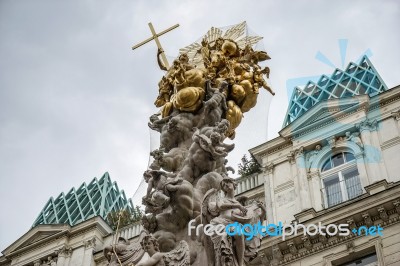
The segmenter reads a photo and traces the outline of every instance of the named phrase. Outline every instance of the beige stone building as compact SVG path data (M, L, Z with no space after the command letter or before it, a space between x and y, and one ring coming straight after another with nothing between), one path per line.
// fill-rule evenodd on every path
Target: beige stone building
M265 198L268 224L291 224L300 223L306 226L320 223L326 226L332 224L348 224L349 230L356 229L365 234L357 235L352 232L347 236L331 236L327 234L304 235L301 227L298 231L298 235L287 236L285 240L278 236L268 236L262 240L262 256L254 265L358 265L400 265L400 135L400 85L388 90L369 60L365 56L359 64L351 63L344 71L336 70L331 77L322 76L318 82L310 82L302 89L296 88L290 103L284 126L277 137L250 150L260 163L263 170L261 174L239 179L238 194L259 199ZM364 228L379 226L383 228L382 235L373 232L366 237Z

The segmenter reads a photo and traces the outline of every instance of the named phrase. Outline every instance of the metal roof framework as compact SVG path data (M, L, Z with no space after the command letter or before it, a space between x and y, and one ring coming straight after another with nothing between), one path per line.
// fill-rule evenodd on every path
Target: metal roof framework
M33 224L32 228L40 224L68 224L72 226L96 216L101 216L104 220L110 212L124 209L133 210L133 205L131 199L127 200L124 191L119 189L116 182L112 182L108 173L106 172L99 180L95 177L88 185L84 183L77 189L73 188L66 194L62 193L54 200L52 196L45 205Z
M374 96L389 89L388 88L367 56L363 56L358 64L351 62L349 64L344 71L337 68L330 77L323 75L319 78L318 82L309 81L304 88L296 87L294 88L283 125L284 128L302 115L319 102L324 100L350 97L358 95L365 95Z

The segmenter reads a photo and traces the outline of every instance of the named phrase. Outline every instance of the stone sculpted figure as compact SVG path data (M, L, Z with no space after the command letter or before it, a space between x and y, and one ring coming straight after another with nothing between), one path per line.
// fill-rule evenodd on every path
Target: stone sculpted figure
M266 211L263 203L256 201L249 205L244 206L245 200L235 198L234 193L236 186L235 181L229 177L225 177L221 182L220 186L224 194L224 198L219 198L216 189L209 190L204 196L201 208L201 222L203 225L209 223L215 226L221 224L226 226L234 223L238 223L242 224L247 223L256 224L265 220ZM231 236L225 233L222 235L215 233L210 237L204 235L202 240L207 252L208 260L209 265L216 266L236 265L241 266L257 257L257 253L261 243L261 237L255 235L252 239L246 240L242 234L235 234ZM232 228L228 229L232 232Z
M312 164L315 159L316 155L317 156L321 149L322 148L319 144L315 146L315 149L307 153L307 159L308 169L307 167L308 172L310 171L311 167Z
M362 141L360 137L359 138L359 134L358 132L350 133L349 131L345 133L345 139L349 141L351 141L355 143L356 143L362 150L364 146Z
M136 266L179 266L190 265L190 252L188 244L184 240L180 241L178 245L172 251L166 252L160 252L158 241L153 236L149 235L144 237L142 241L140 242L143 250L149 254L150 258L142 262L142 261Z
M260 242L259 236L247 241L241 235L202 237L204 247L199 246L187 234L187 223L194 218L197 224L227 224L232 222L245 223L256 223L265 219L265 209L261 203L257 202L248 203L234 198L235 183L228 176L227 171L234 171L227 164L227 155L234 149L234 144L225 143L226 138L234 139L236 129L242 121L243 114L255 106L259 92L259 87L263 87L274 94L262 75L269 76L269 68L261 68L257 62L270 59L266 52L254 50L257 39L243 38L244 24L239 24L227 30L212 28L201 41L180 50L180 55L172 62L172 66L167 69L160 58L163 52L160 48L157 53L157 61L161 69L166 71L158 84L158 95L154 104L161 109L150 117L149 127L160 134L160 146L151 152L153 160L144 175L147 186L146 192L142 199L146 209L141 221L146 233L150 231L153 235L141 239L142 245L121 239L115 244L103 250L111 266L122 264L128 266L130 262L139 265L173 265L186 266L194 261L194 266L202 266L207 264L204 258L208 257L208 266L241 266L252 261L256 257ZM149 254L149 258L138 260L140 254L144 253L143 248ZM217 196L219 188L223 191L224 197ZM191 247L189 260L189 246Z
M202 214L201 218L204 225L209 223L216 226L221 224L226 226L236 221L237 216L241 216L244 217L248 210L243 206L234 197L234 191L236 187L236 184L233 179L225 178L221 182L221 189L224 193L225 197L221 199L216 199L216 190L210 190L204 197L202 207ZM203 240L207 253L209 266L228 266L235 265L242 266L244 262L244 257L245 247L244 236L237 234L231 237L226 234L222 235L215 234L210 237L205 237ZM234 212L238 212L236 216L232 216Z
M145 253L140 244L140 241L147 235L147 231L142 231L139 236L138 242L131 242L120 236L117 243L105 247L103 251L104 255L108 261L108 266L129 266L137 263L141 260Z

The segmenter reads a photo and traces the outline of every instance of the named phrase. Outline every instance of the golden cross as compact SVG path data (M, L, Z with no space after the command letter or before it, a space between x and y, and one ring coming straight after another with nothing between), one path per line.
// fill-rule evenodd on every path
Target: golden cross
M150 28L151 32L153 36L132 47L132 51L133 50L153 40L155 40L156 43L158 48L162 51L161 55L164 66L165 66L168 70L169 66L167 59L163 50L161 44L158 39L158 37L178 27L180 25L178 24L177 24L157 34L155 31L153 26L151 22L148 24Z

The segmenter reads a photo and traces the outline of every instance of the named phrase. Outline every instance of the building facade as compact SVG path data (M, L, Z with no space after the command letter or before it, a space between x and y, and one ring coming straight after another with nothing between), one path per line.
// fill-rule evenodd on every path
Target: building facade
M344 224L348 224L349 229L355 231L346 236L330 235L323 231L304 234L306 228L299 226L297 235L289 235L285 238L269 236L263 239L261 257L254 265L400 265L400 168L398 156L400 152L400 86L388 89L368 58L364 57L359 64L350 63L344 71L336 70L331 77L322 76L318 83L309 82L303 89L296 88L289 106L284 125L278 137L251 149L251 154L255 156L263 168L262 174L240 179L238 190L238 195L260 198L260 189L264 190L267 214L267 224L301 224L312 229L319 224L323 226ZM381 234L373 231L380 228ZM287 228L286 233L290 233L291 228Z
M126 198L124 191L119 189L116 183L111 180L109 174L105 173L100 179L95 178L88 184L83 183L78 189L73 188L66 194L62 193L54 199L50 198L33 224L32 228L3 251L0 260L0 266L76 266L107 265L108 263L102 252L105 247L115 243L115 239L121 238L130 239L138 235L142 229L141 224L133 224L119 229L116 233L106 220L109 213L127 209L133 212L133 205L130 199Z

